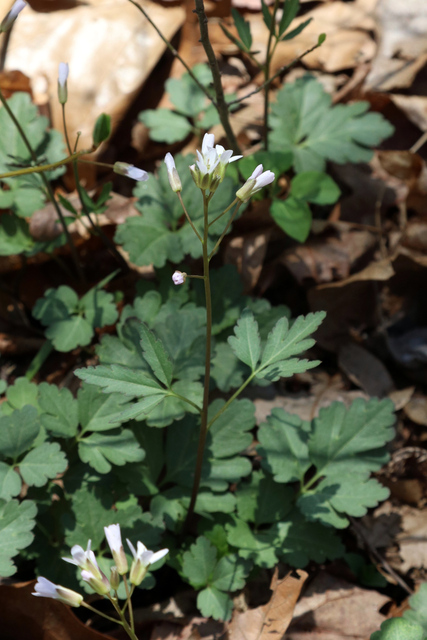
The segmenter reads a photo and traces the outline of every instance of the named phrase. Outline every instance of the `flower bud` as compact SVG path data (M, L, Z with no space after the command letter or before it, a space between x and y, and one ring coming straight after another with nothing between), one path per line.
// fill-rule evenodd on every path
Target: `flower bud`
M123 162L116 162L114 165L113 170L116 174L123 175L137 181L147 181L149 177L147 172L127 163Z
M110 582L111 588L115 591L117 591L120 585L120 578L119 573L117 569L114 565L111 569L110 578Z
M184 284L187 277L187 275L185 272L175 271L173 275L172 276L173 283L176 285L180 285Z
M168 152L165 157L164 161L167 167L168 175L169 182L171 187L174 192L178 192L182 191L182 184L178 173L176 168L175 163L173 156Z
M54 599L73 607L79 607L83 600L83 596L72 590L55 584L43 577L39 577L34 587L34 592L31 594L37 597L46 597Z
M104 531L118 572L121 575L125 574L128 570L128 564L121 538L120 525L118 524L113 524L106 527L104 527Z
M59 62L58 81L58 97L59 103L63 105L66 104L68 95L67 86L67 82L69 71L69 67L68 63Z
M245 202L249 200L249 198L266 186L274 181L275 177L274 173L270 171L263 172L263 165L259 164L256 168L246 182L236 193L236 197Z
M6 31L10 30L18 15L27 4L24 0L16 0L14 4L11 9L0 24L0 33L6 32Z
M100 595L104 596L108 594L111 590L111 586L108 580L105 575L101 571L101 578L95 575L91 572L86 570L82 570L81 575L82 579L90 585L94 591Z

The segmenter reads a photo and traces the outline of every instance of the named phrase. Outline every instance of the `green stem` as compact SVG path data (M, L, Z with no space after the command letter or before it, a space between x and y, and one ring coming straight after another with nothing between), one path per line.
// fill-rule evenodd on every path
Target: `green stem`
M121 624L128 635L131 639L132 640L138 640L138 639L134 631L130 626L120 608L114 599L110 596L109 598L119 616L121 620L119 624Z
M41 347L31 362L29 366L25 375L26 378L31 381L37 373L48 357L53 349L53 345L50 340L46 340Z
M273 11L271 15L271 20L270 31L267 45L266 56L266 61L264 67L264 71L265 83L269 79L271 62L274 49L271 51L272 42L275 37L276 14L278 9L280 0L275 0ZM270 84L266 84L264 95L264 144L265 150L268 150L269 143L268 139L269 117L269 96Z
M43 172L52 170L56 168L60 167L73 162L78 159L83 155L87 155L93 152L93 149L87 149L72 154L72 155L59 161L52 163L30 167L23 168L12 171L6 173L0 174L0 180L12 177L18 177L18 176L36 173L41 173L43 176ZM92 164L94 164L90 161L85 161L81 160L81 162L86 162ZM0 98L1 101L1 95Z
M232 129L229 119L229 108L225 98L221 80L221 76L217 60L209 38L207 17L205 11L203 0L195 0L195 12L198 17L201 37L201 41L205 51L211 71L213 80L213 85L216 98L216 106L221 123L231 148L237 153L241 153L240 147Z
M49 181L42 170L41 176L50 200L55 208L59 219L63 228L78 275L81 281L84 281L84 274L80 264L76 248L69 233L66 222L55 196ZM34 163L36 164L38 160L36 154L31 145L23 129L14 114L0 89L0 99L5 109L18 131Z
M117 624L122 625L122 622L100 611L83 601L80 605L90 610L96 614L105 618Z
M203 192L204 216L203 260L203 267L205 294L206 314L206 344L205 367L203 402L199 439L197 454L195 473L190 503L184 527L186 526L192 518L200 484L203 460L207 431L209 396L210 370L211 364L212 313L208 249L208 198Z
M228 407L238 396L248 385L253 379L256 376L257 372L253 372L243 384L239 388L227 401L217 413L209 422L207 425L207 432L212 425L218 418L221 414L225 412Z
M201 236L195 227L187 211L185 206L180 192L176 192L179 199L185 215L188 221L194 232L202 244L203 244L203 240Z
M200 413L202 412L202 408L197 405L197 404L185 397L171 390L170 390L168 395L175 397L185 402L193 407Z
M126 577L126 575L123 575L123 579L125 587L128 605L129 611L129 615L130 625L133 632L134 632L134 619L133 608L131 600L131 595L129 590L129 586Z
M232 215L223 232L218 240L215 245L208 258L209 262L213 256L218 248L223 239L235 218L236 215L242 203L240 200L235 210Z

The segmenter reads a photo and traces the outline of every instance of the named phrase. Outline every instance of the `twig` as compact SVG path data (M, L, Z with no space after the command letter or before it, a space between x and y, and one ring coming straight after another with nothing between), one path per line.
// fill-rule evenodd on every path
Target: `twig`
M267 152L269 144L268 138L269 121L269 97L270 83L267 82L269 78L271 62L275 47L273 47L273 51L271 51L271 46L273 38L275 34L276 15L279 5L279 0L275 0L271 17L271 21L267 46L266 55L266 61L264 67L264 74L266 85L265 84L264 103L264 124L263 128L264 132L264 147ZM276 43L277 45L277 38Z
M365 545L376 559L378 560L383 567L406 592L411 596L414 592L406 583L394 570L387 561L377 550L371 543L360 525L356 521L352 516L348 516L352 526L355 531L359 534L363 541Z
M412 153L416 153L427 141L427 131L426 131L409 150Z
M248 93L244 96L233 100L227 103L229 107L234 104L239 104L253 95L263 90L266 86L270 84L278 77L284 72L301 60L307 55L322 45L318 43L311 48L307 50L290 63L282 67L270 78L254 90Z
M175 48L173 46L162 33L155 24L142 6L138 4L135 0L129 0L144 16L151 25L152 26L171 52L181 63L185 68L189 74L192 79L214 105L217 106L215 100L209 93L206 87L203 86L194 74L191 69Z
M203 0L195 0L196 9L194 11L198 17L201 37L200 40L204 48L208 60L212 75L214 88L216 99L216 106L220 120L229 143L235 152L240 153L240 147L235 136L230 124L229 117L229 106L225 99L224 93L221 80L221 76L217 60L209 38L207 17L205 11Z

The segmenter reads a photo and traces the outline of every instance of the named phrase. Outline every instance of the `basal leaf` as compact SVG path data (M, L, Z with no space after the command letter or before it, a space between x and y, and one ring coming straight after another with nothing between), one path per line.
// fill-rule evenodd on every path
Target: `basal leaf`
M373 398L367 402L361 399L356 399L348 409L343 403L336 402L327 408L321 410L318 418L315 418L309 443L309 454L319 476L326 476L335 480L348 473L350 467L354 473L367 477L371 472L379 469L389 457L383 446L394 437L394 431L392 427L394 422L393 405L390 400L379 401Z
M132 431L125 429L117 434L112 434L94 433L87 437L80 440L78 446L78 450L80 458L83 462L87 463L99 473L105 474L109 472L113 465L121 466L129 462L137 462L144 459L145 453L139 446Z
M56 289L51 288L46 291L43 297L38 299L35 304L32 312L34 317L38 319L45 326L49 326L59 321L66 320L77 311L79 299L75 291L67 286L63 285Z
M299 173L303 171L324 171L327 160L339 163L352 162L368 162L372 156L371 147L375 146L393 133L393 128L379 113L366 113L370 105L365 102L357 102L352 104L331 106L331 96L325 92L320 83L311 76L307 75L292 83L288 83L277 93L277 100L272 106L272 112L270 120L272 130L270 134L272 150L293 152L295 170Z
M215 348L215 354L212 360L211 375L217 386L221 391L226 392L232 389L238 388L243 382L246 369L245 365L237 358L230 348L227 343L218 343Z
M9 385L6 392L6 402L1 403L1 412L6 415L10 415L15 409L21 409L26 405L33 405L39 412L38 393L39 389L38 385L31 383L26 377L20 377L15 380L13 385Z
M276 552L279 548L280 543L277 536L277 530L273 527L267 530L254 532L247 523L235 516L232 523L226 524L227 539L230 544L238 549L238 555L243 558L253 561L256 567L271 568L277 564L277 557Z
M171 101L179 112L193 118L206 108L207 98L205 94L188 73L184 73L180 78L169 78L165 84L166 91L170 94ZM197 65L192 68L192 71L205 87L212 81L212 76L207 65Z
M0 462L0 500L8 501L12 498L20 494L22 484L21 479L18 474L13 467L3 462Z
M253 313L249 310L245 308L234 330L235 336L230 336L228 339L230 346L238 358L250 367L252 372L255 371L261 352L261 343L259 334L258 325L254 318Z
M114 365L107 366L101 365L97 367L89 367L85 369L78 369L75 373L75 375L90 384L99 386L105 389L105 393L121 393L131 397L138 397L158 395L164 395L165 391L151 375L142 371L136 371L120 365Z
M96 386L84 383L78 392L78 419L82 428L82 432L106 431L115 428L124 421L122 415L125 410L132 405L126 396L121 393L114 393L108 394L104 393Z
M83 296L80 301L80 305L84 312L87 322L94 328L100 328L105 326L114 324L118 317L118 311L112 294L97 287L94 287Z
M258 432L258 439L260 443L258 451L262 458L261 464L264 469L273 474L276 482L285 483L297 480L302 481L306 472L311 465L308 455L308 433L303 427L303 422L299 416L289 414L279 408L274 408L264 424L260 425Z
M79 346L84 346L90 343L93 337L94 333L93 329L89 322L81 315L75 315L66 319L54 323L47 328L45 332L46 337L51 340L57 351L67 352L72 350Z
M270 214L278 226L288 235L292 238L300 242L305 242L310 232L312 221L312 216L310 208L305 201L299 200L290 195L284 200L273 200L270 210Z
M236 493L237 505L237 510L239 517L246 522L253 522L258 527L264 524L271 524L279 521L283 519L291 509L294 492L291 487L285 487L273 481L273 477L265 475L262 471L254 471L251 475L248 481L244 481L239 485Z
M255 408L253 403L246 399L241 400L236 400L228 406L226 410L214 421L209 431L210 435L209 450L212 454L214 458L227 458L240 453L246 449L252 442L252 436L249 432L255 425ZM225 401L221 399L217 399L209 406L208 415L209 424L214 418L223 408Z
M418 624L403 618L392 618L384 621L381 625L380 630L375 632L371 635L370 640L425 640L425 636L423 628Z
M339 188L333 179L326 173L314 171L306 171L295 176L291 183L290 194L296 199L320 205L332 204L337 201L341 193Z
M216 620L221 620L226 621L230 619L232 613L233 603L230 597L225 593L214 586L210 586L199 592L197 599L197 606L203 616L210 617Z
M217 550L208 539L203 536L199 536L194 544L191 545L190 550L185 552L183 556L182 572L185 577L196 589L207 585L210 581L217 563Z
M423 582L420 586L417 592L411 596L409 600L410 608L403 613L403 618L411 622L421 625L424 634L427 638L427 583Z
M12 575L17 571L11 559L21 550L29 546L33 540L34 536L32 533L35 523L34 519L37 513L37 509L35 503L30 500L24 500L21 504L16 500L12 500L8 502L0 500L0 576L5 577Z
M164 109L147 110L140 112L138 118L150 129L150 138L154 141L171 143L178 142L185 139L191 131L192 126L188 119L182 115L175 113L169 109L163 108Z
M79 421L78 412L78 403L73 397L70 391L66 388L59 389L56 385L52 385L44 382L39 385L39 399L40 407L42 412L40 418L41 424L50 432L54 435L60 437L74 437L77 433Z
M40 430L40 426L36 408L26 404L21 410L17 410L8 416L0 416L0 457L10 459L15 463L19 456L30 448L36 439Z
M40 487L46 484L49 479L53 479L60 473L64 472L67 466L67 460L58 443L44 443L34 449L27 454L19 464L19 470L25 482L30 486Z
M245 586L245 579L251 565L247 562L243 562L236 554L229 554L219 560L214 570L212 577L212 585L220 590L229 592L241 589Z
M149 330L145 324L141 323L140 327L141 343L144 357L150 366L154 374L166 387L170 387L172 380L173 365L161 341L157 339L153 332Z

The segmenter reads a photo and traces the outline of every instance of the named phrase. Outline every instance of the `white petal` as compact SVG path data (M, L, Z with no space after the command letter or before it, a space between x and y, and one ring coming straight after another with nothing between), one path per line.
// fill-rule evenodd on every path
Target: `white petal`
M130 541L129 539L126 539L128 545L134 558L138 557L137 556L137 553L134 546L133 545Z
M242 158L244 156L240 155L236 155L238 156L233 156L229 159L229 163L236 161Z
M256 180L255 189L259 190L265 186L272 183L273 182L275 178L275 174L270 171L266 171L260 175Z
M58 80L59 84L63 87L67 81L69 73L69 67L68 63L64 63L62 61L59 65L58 76Z
M214 139L214 134L210 134L206 133L204 136L202 144L202 154L205 155L205 154L208 150L208 148L213 148L215 137Z
M263 166L264 165L260 164L255 169L252 174L249 178L249 180L254 179L256 179L262 174L263 170Z
M169 551L168 549L163 549L159 551L154 553L151 559L151 564L153 564L158 561L170 552Z
M171 153L168 152L165 157L164 161L167 167L168 171L172 171L175 166L175 162L173 157Z

